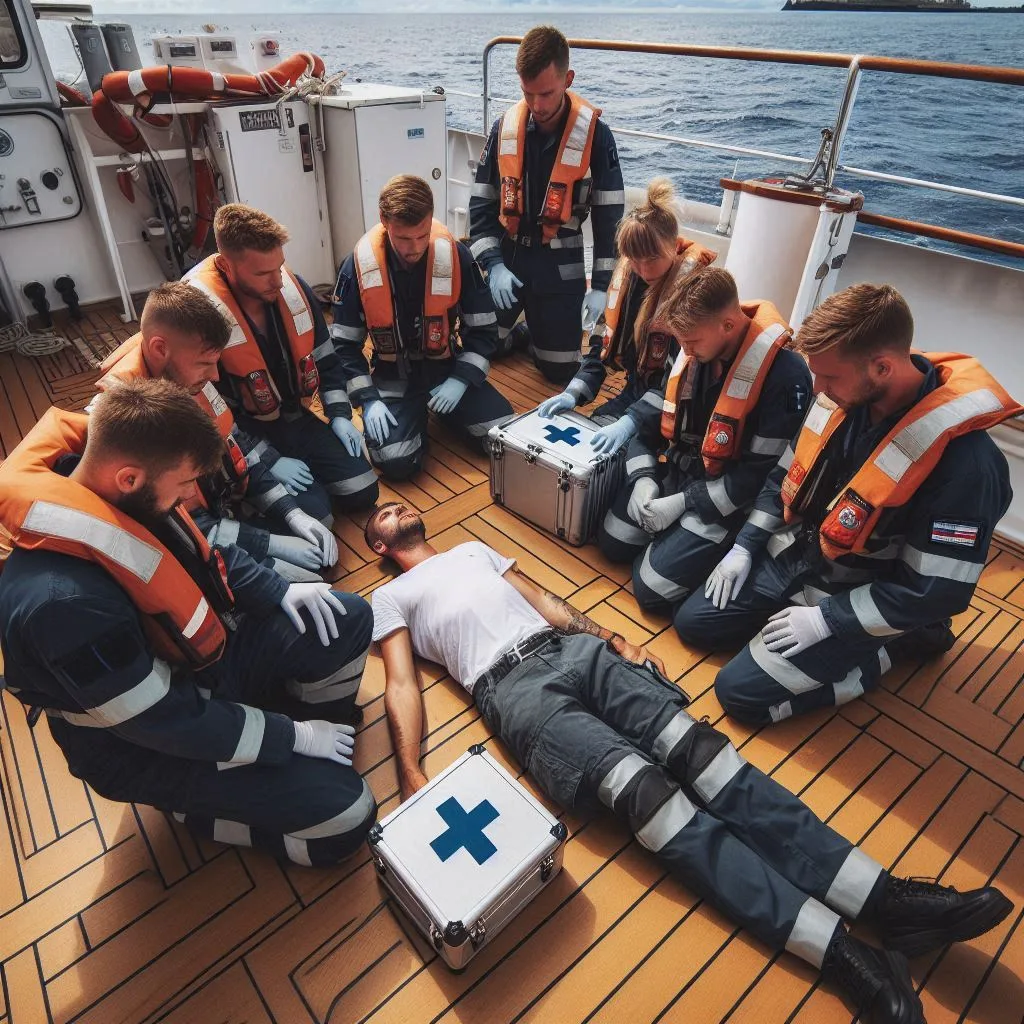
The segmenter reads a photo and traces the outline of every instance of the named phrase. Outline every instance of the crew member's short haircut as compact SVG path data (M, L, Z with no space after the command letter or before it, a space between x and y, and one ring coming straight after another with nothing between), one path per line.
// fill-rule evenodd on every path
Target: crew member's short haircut
M147 297L140 320L141 333L147 338L159 333L161 329L200 338L203 351L223 351L231 337L231 325L208 296L198 289L182 281L165 283L152 290Z
M164 379L138 379L119 383L96 396L90 411L87 445L87 451L95 451L102 456L120 455L136 463L155 475L177 466L186 456L199 474L211 473L218 468L223 457L224 443L214 420L201 408L190 394L178 385Z
M218 251L231 256L250 250L260 252L268 252L286 243L289 237L287 230L273 218L259 210L241 203L219 206L214 218L214 231Z
M862 283L847 288L828 297L805 318L795 338L794 348L808 357L836 348L844 358L865 359L885 351L910 352L915 326L910 308L901 294L889 284L877 285Z
M568 43L565 37L557 28L547 25L531 28L523 38L518 50L516 60L516 71L522 80L529 81L535 78L553 64L558 74L564 74L569 70L570 54Z
M724 313L735 306L739 301L736 281L730 273L722 268L709 266L688 274L678 275L665 290L654 318L678 336L693 330L696 325Z
M422 178L409 174L402 174L393 177L384 185L379 196L379 212L382 221L394 221L407 226L418 224L428 217L432 216L434 211L434 198L429 184Z

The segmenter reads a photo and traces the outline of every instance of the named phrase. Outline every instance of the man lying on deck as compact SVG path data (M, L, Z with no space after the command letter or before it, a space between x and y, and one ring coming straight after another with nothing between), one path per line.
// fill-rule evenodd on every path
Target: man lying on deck
M685 695L662 677L663 668L655 655L601 626L527 578L514 563L478 541L439 554L426 540L423 519L402 502L379 506L366 525L366 543L376 554L391 558L404 573L373 593L374 640L379 641L386 673L385 701L405 799L428 782L419 765L423 712L413 653L441 664L472 695L483 718L552 800L571 810L587 812L602 803L624 819L640 843L657 855L678 878L774 949L786 949L810 963L876 1022L922 1022L924 1017L905 958L989 931L1011 911L1012 903L992 886L963 894L931 882L898 879L818 819L804 803L744 760L722 732L688 715ZM874 948L848 934L843 917L873 925L886 948Z

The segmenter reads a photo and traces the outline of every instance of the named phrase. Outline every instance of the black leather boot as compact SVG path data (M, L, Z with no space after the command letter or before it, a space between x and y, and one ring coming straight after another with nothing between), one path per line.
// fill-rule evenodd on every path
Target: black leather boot
M906 958L900 953L869 946L844 931L839 931L828 947L821 969L822 977L837 988L853 1002L858 1011L873 1024L924 1024L923 1007L914 989Z
M981 935L1000 923L1013 910L1013 903L995 887L985 887L962 893L951 887L943 886L929 880L890 878L879 902L875 922L884 945L912 957L940 948L952 942L962 941Z

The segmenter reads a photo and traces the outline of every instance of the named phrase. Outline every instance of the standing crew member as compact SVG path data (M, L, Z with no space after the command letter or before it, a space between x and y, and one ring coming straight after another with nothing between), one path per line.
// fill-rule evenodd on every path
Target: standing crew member
M709 266L686 279L677 276L656 316L655 328L673 334L680 349L665 385L658 446L648 446L640 436L631 442L627 455L627 483L606 515L598 541L606 555L618 561L634 561L633 580L635 597L642 608L653 609L675 606L694 588L702 585L735 536L767 476L797 430L811 394L810 374L802 357L787 349L791 330L771 302L741 303L734 278L724 269ZM659 465L656 456L659 446L667 444L667 461Z
M284 455L270 466L275 478L295 493L319 483L343 512L365 508L377 501L378 480L361 452L361 435L351 422L351 407L345 391L341 368L317 299L307 284L285 267L283 246L289 237L285 228L266 214L240 203L220 206L213 221L218 251L188 272L184 280L206 293L230 322L233 332L220 360L220 388L243 430L256 436ZM307 409L318 391L329 427ZM306 507L321 522L331 513L328 501L320 516Z
M620 257L609 288L603 329L593 334L582 364L564 392L541 403L538 410L541 417L549 417L594 400L607 377L607 368L626 370L626 383L619 395L592 411L591 418L603 427L590 440L597 450L612 454L638 433L651 448L655 446L659 432L665 374L678 350L672 335L647 330L666 286L678 274L684 276L715 261L717 253L679 236L672 184L662 177L649 183L646 200L621 220L616 233L616 244Z
M32 725L43 711L73 774L109 800L143 802L172 813L202 837L263 849L301 864L332 865L358 848L376 817L375 798L351 765L354 730L338 721L351 715L370 639L372 613L361 597L333 592L326 583L292 583L258 565L234 545L212 550L181 504L194 496L197 478L218 468L224 444L215 424L186 392L166 380L133 380L99 395L89 416L50 409L0 467L0 522L14 546L0 581L0 631L8 690L29 708Z
M427 783L419 764L422 729L422 700L413 653L442 664L471 695L487 725L504 742L549 798L567 809L589 814L603 805L624 820L640 844L653 853L674 876L774 950L785 949L809 963L876 1022L923 1024L923 1015L902 950L913 956L988 931L1014 910L1010 899L991 886L964 893L932 883L899 879L818 819L800 799L745 761L724 733L688 714L682 691L658 674L662 667L655 656L599 625L529 579L509 559L477 541L438 554L426 540L422 519L400 502L376 510L366 526L366 542L377 554L389 556L404 573L373 592L374 638L380 642L385 671L385 704L394 743L403 798ZM848 934L843 917L873 926L887 949L874 948Z
M480 161L470 203L470 232L472 253L487 273L490 289L499 310L499 342L506 352L511 346L510 331L522 310L537 366L548 379L562 385L572 378L580 362L581 310L583 326L593 328L604 309L607 291L616 262L615 231L624 209L624 189L615 142L598 109L568 89L574 79L567 40L555 27L541 26L529 30L518 49L516 64L524 98L494 122ZM594 241L591 286L586 288L582 223L591 213Z
M318 522L300 508L296 499L276 480L256 450L257 442L240 431L214 383L219 379L218 362L232 332L229 324L204 293L180 281L161 285L149 293L140 320L140 332L125 342L100 364L104 374L96 384L100 392L121 381L162 378L184 387L216 423L225 444L220 470L198 480L196 499L187 508L211 544L236 544L258 562L272 557L275 568L290 580L316 580L315 571L338 561L337 542L328 525ZM247 515L246 508L255 509L256 515Z
M992 532L1012 499L1007 462L985 429L1024 411L975 359L960 354L912 352L913 318L905 300L889 285L858 284L826 299L802 324L795 346L807 356L817 394L799 433L768 478L732 548L711 575L703 592L694 592L677 612L675 624L684 641L706 649L734 648L757 634L719 673L715 686L723 708L737 719L764 725L819 707L845 704L876 684L890 664L889 645L919 654L946 650L953 642L948 619L966 609L984 568Z
M468 248L456 240L442 223L433 218L433 194L427 181L411 175L398 175L386 183L379 196L380 223L365 234L339 270L331 330L351 403L362 406L368 453L374 466L388 479L405 480L420 469L427 452L428 409L486 451L488 430L513 416L511 404L486 379L497 342L497 320L489 291ZM373 347L372 372L362 349L368 333Z

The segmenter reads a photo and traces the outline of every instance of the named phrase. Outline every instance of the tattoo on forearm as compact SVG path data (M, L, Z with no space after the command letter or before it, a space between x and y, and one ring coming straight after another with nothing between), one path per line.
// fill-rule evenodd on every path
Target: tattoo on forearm
M589 634L604 640L611 640L618 635L611 630L603 627L560 597L545 589L543 595L550 611L548 617L551 622L567 634ZM522 578L530 580L516 565L511 571Z

